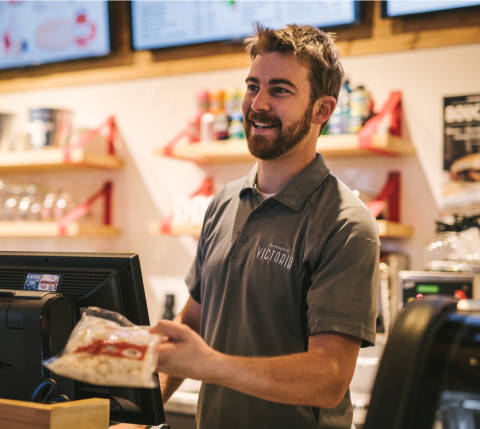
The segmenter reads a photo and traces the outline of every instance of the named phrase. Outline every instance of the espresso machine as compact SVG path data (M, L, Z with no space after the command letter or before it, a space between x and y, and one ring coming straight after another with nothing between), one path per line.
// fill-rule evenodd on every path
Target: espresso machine
M480 429L480 300L458 300L450 296L432 295L411 301L399 312L388 337L375 380L363 429Z

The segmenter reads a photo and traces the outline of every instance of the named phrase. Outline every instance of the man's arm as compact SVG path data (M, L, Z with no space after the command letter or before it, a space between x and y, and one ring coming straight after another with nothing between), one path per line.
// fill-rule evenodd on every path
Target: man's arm
M198 303L190 297L189 297L183 309L174 319L174 323L184 324L188 326L193 330L198 333L200 328L201 308L200 304ZM171 395L176 391L183 381L185 377L178 377L165 373L159 372L159 378L163 403L167 402Z
M220 385L267 400L283 403L330 408L335 407L343 398L352 378L360 345L359 339L333 333L323 333L310 337L308 352L275 357L246 357L227 355L214 350L208 346L198 334L186 326L176 324L166 321L160 321L151 331L166 336L170 339L159 346L158 369L180 378L188 377Z

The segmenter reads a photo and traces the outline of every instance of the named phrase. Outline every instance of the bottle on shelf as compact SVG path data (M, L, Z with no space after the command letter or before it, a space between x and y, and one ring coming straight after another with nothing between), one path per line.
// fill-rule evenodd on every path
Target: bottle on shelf
M214 127L214 122L215 118L212 112L206 112L201 116L200 125L200 142L205 143L211 142L216 139L216 135Z
M230 117L230 120L228 132L230 139L241 139L245 138L243 122L243 115L242 111L233 111Z
M336 107L329 120L328 125L328 134L335 135L345 134L349 133L350 117L350 91L351 93L349 82L347 79L342 86L340 90Z
M47 188L44 192L42 197L42 201L40 211L40 220L45 221L50 221L54 219L54 213L55 203L57 196L53 188Z
M189 120L188 125L188 137L190 143L195 143L201 141L201 134L202 118L205 113L208 112L209 106L209 94L207 90L202 90L197 93L196 100L196 112L194 117Z
M231 88L226 92L225 101L225 109L228 119L228 139L241 139L245 138L243 124L242 99L242 92L240 88L236 87L237 88Z
M227 114L225 110L225 91L222 89L220 89L211 93L210 104L210 111L213 115L213 122L214 140L224 140L228 138L228 118Z
M32 220L31 213L31 208L36 196L37 192L37 187L33 184L28 184L23 186L22 192L19 200L18 207L17 218L21 220Z
M73 195L64 189L60 189L57 194L57 197L53 209L53 215L56 221L57 220L61 219L70 209L74 207Z
M350 93L350 111L349 132L354 134L360 131L368 117L370 116L370 97L368 93L363 85L359 85Z
M235 88L230 88L226 91L225 96L225 111L230 118L234 112L242 111L241 104L242 106L242 93L239 87L233 87Z
M5 185L4 198L2 202L2 219L8 221L16 220L18 213L18 206L20 202L22 191L22 187L20 184L13 182L15 183L9 183Z
M165 297L164 306L164 310L162 315L162 319L171 320L173 320L175 316L174 312L175 300L175 295L173 294L166 294Z

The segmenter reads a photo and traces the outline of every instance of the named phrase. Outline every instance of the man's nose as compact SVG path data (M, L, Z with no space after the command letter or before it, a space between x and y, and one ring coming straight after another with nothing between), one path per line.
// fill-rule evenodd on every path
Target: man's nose
M270 96L267 90L261 89L260 89L255 96L252 102L251 109L257 112L266 111L267 111L271 110L270 97Z

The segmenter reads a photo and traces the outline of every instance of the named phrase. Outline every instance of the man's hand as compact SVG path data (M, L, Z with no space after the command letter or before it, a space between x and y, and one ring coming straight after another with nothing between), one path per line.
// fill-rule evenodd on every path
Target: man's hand
M220 356L220 354L208 346L202 338L193 330L184 324L180 324L165 320L160 320L157 324L150 329L150 332L162 335L164 338L161 344L157 347L158 353L158 362L157 370L181 378L191 378L206 381L210 380L214 374L216 363Z

